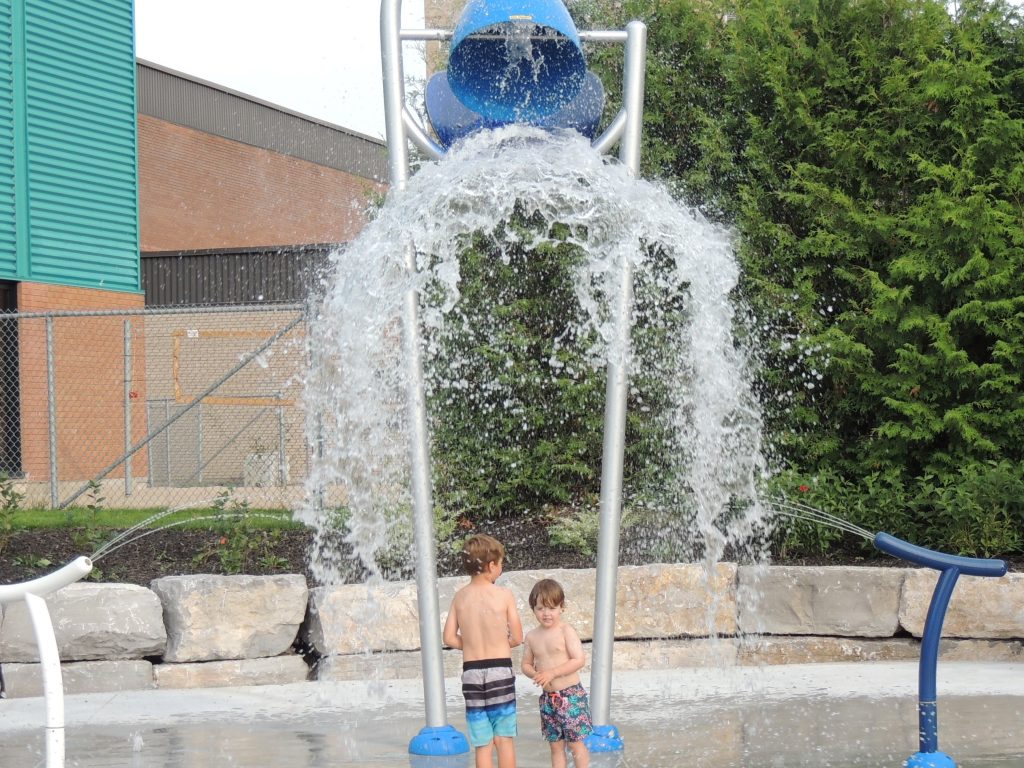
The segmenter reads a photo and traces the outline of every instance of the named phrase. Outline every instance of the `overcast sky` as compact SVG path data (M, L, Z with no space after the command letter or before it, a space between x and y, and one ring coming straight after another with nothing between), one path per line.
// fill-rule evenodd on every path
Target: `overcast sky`
M379 45L379 0L200 0L135 0L136 52L138 57L230 88L307 115L375 137L383 137L383 105ZM423 0L403 0L403 27L423 28ZM407 75L422 74L422 63L408 45L405 60Z

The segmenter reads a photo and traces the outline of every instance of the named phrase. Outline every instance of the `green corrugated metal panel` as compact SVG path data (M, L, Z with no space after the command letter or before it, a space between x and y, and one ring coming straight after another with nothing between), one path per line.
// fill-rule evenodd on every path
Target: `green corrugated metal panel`
M14 18L12 0L0 0L0 278L13 279L17 277L17 234L15 200L15 136L14 131L15 115L14 50Z
M29 280L119 290L139 291L139 276L133 24L131 0L13 0L25 4L25 117L27 136L31 251Z

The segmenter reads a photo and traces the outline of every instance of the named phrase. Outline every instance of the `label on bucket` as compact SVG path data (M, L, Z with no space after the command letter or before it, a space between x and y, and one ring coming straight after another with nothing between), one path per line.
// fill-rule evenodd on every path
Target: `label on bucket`
M509 14L509 21L532 21L534 16L525 14Z

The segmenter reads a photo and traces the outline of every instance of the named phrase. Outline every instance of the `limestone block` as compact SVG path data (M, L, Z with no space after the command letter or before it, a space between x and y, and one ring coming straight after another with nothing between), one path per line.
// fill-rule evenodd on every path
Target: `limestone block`
M422 677L422 661L419 651L397 651L394 652L339 655L326 656L319 660L314 670L315 680L332 682L356 680L371 680L418 679ZM461 674L462 664L462 653L456 650L447 649L442 652L443 675L447 678L457 678ZM518 672L520 668L514 661L514 669Z
M84 661L61 664L63 687L65 694L95 693L150 689L154 687L153 678L153 664L144 660L120 660L116 661ZM40 664L4 663L2 669L7 697L11 698L30 697L41 697L43 693L42 668Z
M613 647L613 677L615 670L658 670L687 667L735 667L737 656L737 646L735 638L721 637L630 641L616 641Z
M322 656L364 653L368 651L414 650L419 648L417 593L415 582L391 582L373 586L350 584L315 588L310 592L309 609L300 633L306 643Z
M701 566L690 564L620 566L617 571L615 638L654 638L732 634L736 632L735 563L719 563L710 578ZM498 583L509 587L516 596L520 615L527 630L536 624L527 600L533 585L542 578L553 578L561 583L566 595L565 620L572 624L583 640L592 640L596 586L596 571L592 569L575 570L553 569L545 571L526 571L504 574Z
M943 625L943 636L969 638L996 638L1003 639L1024 638L1024 573L1009 573L1000 578L960 576L951 597ZM913 635L919 637L923 634L925 620L933 591L938 578L938 572L932 569L908 569L899 610L900 624Z
M739 628L742 633L796 635L828 635L870 637L891 637L897 632L901 588L906 571L898 568L844 567L770 567L742 566L739 570Z
M891 638L879 639L843 637L781 636L745 637L738 651L738 663L742 665L769 665L869 661L913 661L919 658L920 644L910 638Z
M1024 642L1011 640L942 639L940 643L939 658L944 661L992 662L1024 662Z
M156 687L162 689L203 688L286 684L307 681L310 671L302 656L287 654L270 658L240 659L191 663L168 663L156 665L154 671Z
M162 602L167 635L167 645L164 662L191 662L280 656L292 646L306 611L308 591L304 577L300 575L248 576L193 575L164 577L153 581L151 586Z
M79 582L67 586L48 596L46 601L62 660L102 660L137 659L163 654L167 640L160 601L153 591L137 585ZM0 661L15 662L34 662L39 660L36 640L25 602L17 602L6 607L0 629Z
M730 635L736 633L736 565L732 563L718 563L713 573L708 574L702 566L689 564L619 567L616 607L615 638L654 638L687 636Z

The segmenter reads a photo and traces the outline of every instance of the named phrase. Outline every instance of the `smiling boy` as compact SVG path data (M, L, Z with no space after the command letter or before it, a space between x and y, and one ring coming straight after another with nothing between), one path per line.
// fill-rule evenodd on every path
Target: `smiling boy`
M579 636L573 627L562 620L565 600L563 588L556 580L544 579L535 584L529 596L529 604L539 624L526 635L522 671L543 689L539 702L542 734L550 746L552 768L566 768L566 745L572 754L575 768L589 767L589 752L583 740L593 731L587 694L580 681L579 670L585 666L586 659Z

